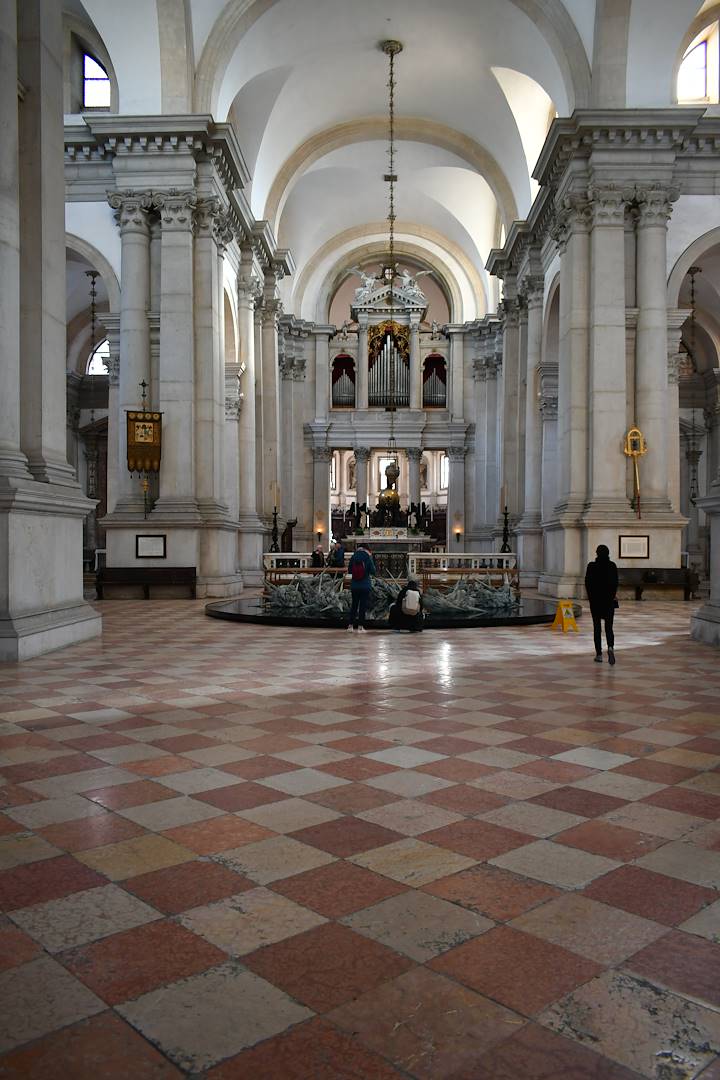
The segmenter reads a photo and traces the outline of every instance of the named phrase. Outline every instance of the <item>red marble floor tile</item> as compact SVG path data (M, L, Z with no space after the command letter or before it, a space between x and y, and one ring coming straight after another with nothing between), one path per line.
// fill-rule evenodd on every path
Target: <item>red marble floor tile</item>
M0 809L5 809L37 802L42 801L43 797L36 793L19 785L5 785L0 787Z
M692 884L635 866L623 866L592 882L583 892L586 896L648 919L670 926L680 924L717 898L717 893L711 889Z
M631 776L657 783L669 785L677 784L696 775L698 771L662 762L642 759L624 764L613 770L613 772Z
M509 921L542 903L561 894L560 890L548 885L518 876L508 871L488 865L480 865L424 885L422 890L486 916L498 922Z
M594 773L593 769L567 762L548 760L539 760L516 766L513 771L547 780L554 783L567 785ZM516 744L512 744L511 749L516 749Z
M159 726L160 721L156 721L140 712L138 713L102 726L107 731L116 732L156 726ZM159 706L164 710L167 706Z
M64 746L83 751L88 751L108 749L124 745L132 745L135 741L118 733L108 733L104 731L99 733L80 737L75 739L64 740Z
M533 842L537 838L484 821L466 820L424 833L419 837L422 841L440 846L477 860L489 860L514 849Z
M334 740L332 744L333 749L348 753L367 754L392 747L394 745L391 741L365 736L353 736L338 740Z
M619 753L638 758L657 752L658 748L656 744L644 743L622 736L607 739L595 745L599 748L609 752Z
M310 794L303 798L344 814L355 814L382 806L397 800L397 795L389 792L384 792L361 783L352 783L337 788Z
M353 781L363 781L395 770L395 766L364 757L355 757L318 766L319 771L327 772L329 774Z
M180 1080L184 1074L174 1066L155 1048L110 1010L89 1019L54 1032L26 1046L13 1051L0 1058L0 1076L5 1080L135 1080Z
M107 879L69 855L63 855L0 872L0 910L8 911L60 898L75 892L107 884Z
M544 793L528 801L532 804L536 803L540 805L590 818L602 815L627 804L624 800L598 793L571 787L565 787Z
M76 725L77 721L66 716L56 716L30 721L26 721L22 723L22 727L26 730L31 732L40 731L48 731ZM76 706L71 706L66 710L61 711L74 711ZM55 710L60 712L60 709Z
M69 852L81 851L125 840L141 834L146 831L133 822L116 814L108 813L82 819L50 825L38 830L37 833L50 843Z
M2 773L6 780L13 784L20 784L42 779L85 771L98 768L100 764L97 759L85 754L80 753L69 755L65 755L43 762L38 761L15 765L3 766Z
M420 797L420 800L453 812L469 815L482 814L507 804L510 800L505 797L462 784L453 787L430 793Z
M338 861L329 865L318 868L272 883L272 890L329 918L337 919L406 891L405 887L383 876L344 861Z
M720 740L710 737L699 737L682 744L682 750L686 750L717 755L720 751Z
M413 966L413 962L380 943L368 939L340 925L328 923L254 952L243 959L247 967L317 1012L325 1012L395 977Z
M285 793L250 782L246 782L232 785L197 793L192 797L228 812L235 812L275 802L288 798Z
M110 810L124 809L130 807L140 806L177 796L177 792L151 781L137 781L94 790L84 793L84 797L89 799Z
M316 1018L289 1031L268 1040L215 1067L206 1074L206 1080L256 1080L276 1078L280 1080L398 1080L403 1075L377 1055L361 1046L353 1036L339 1031L324 1020Z
M539 1080L640 1080L639 1074L595 1053L592 1049L570 1039L565 1038L547 1029L531 1023L520 1029L514 1037L503 1042L480 1057L470 1070L463 1069L450 1075L446 1080Z
M435 762L431 762L417 767L415 771L457 782L469 781L495 773L498 769L478 763L449 757ZM475 744L474 750L479 749L479 744ZM427 744L420 744L423 748Z
M232 871L214 862L198 860L141 875L123 881L124 888L166 915L179 914L191 908L202 906L255 887L255 883Z
M608 822L595 819L580 824L553 837L554 842L624 862L630 862L666 843L665 839L614 825Z
M210 855L229 850L249 843L253 843L277 835L271 830L230 814L224 816L166 830L162 833L167 838L189 849L199 855Z
M251 780L262 779L269 776L297 770L299 766L268 755L258 755L260 756L222 765L222 770L245 780Z
M467 739L460 738L450 735L445 735L422 742L422 749L433 753L451 756L456 756L477 751L478 747L477 743Z
M636 953L624 962L624 968L672 991L717 1008L720 1003L720 945L678 930L672 930L668 934Z
M156 740L150 739L149 744L173 754L180 754L194 750L217 746L217 741L208 737L197 734L187 734L189 735L176 736L168 738Z
M60 958L65 967L101 998L111 1005L135 998L158 987L199 973L224 962L227 958L226 954L184 927L170 920L163 920L138 927L63 953Z
M304 744L290 737L282 735L266 735L255 738L243 743L243 747L248 750L258 753L271 755L277 753L294 750L302 748Z
M428 966L459 981L516 1011L531 1016L580 985L601 973L602 967L567 950L506 926L500 926L430 961Z
M44 748L54 750L58 749L57 744L52 740L40 735L27 732L23 732L15 734L0 737L0 754L9 750L24 747Z
M493 726L499 730L530 736L536 736L541 732L556 729L558 725L557 722L528 718L526 719L514 719L497 723ZM491 708L487 711L493 712L495 711ZM559 745L556 741L555 746ZM567 748L571 748L568 744Z
M10 835L24 830L23 826L0 812L0 836Z
M720 797L677 787L669 787L646 797L642 801L647 803L683 813L715 820L720 819Z
M545 739L539 734L533 734L506 744L508 748L529 754L547 757L569 750L576 749L575 744L559 742L553 739Z
M382 826L353 817L343 817L315 826L308 827L293 833L293 839L343 858L404 839L403 835Z
M0 972L5 971L29 962L42 953L42 948L35 941L22 931L12 926L0 926ZM0 1058L0 1076L2 1076L2 1062Z
M168 755L169 756L154 758L128 763L123 767L139 776L150 777L155 777L173 774L190 770L197 767L196 763L180 756Z

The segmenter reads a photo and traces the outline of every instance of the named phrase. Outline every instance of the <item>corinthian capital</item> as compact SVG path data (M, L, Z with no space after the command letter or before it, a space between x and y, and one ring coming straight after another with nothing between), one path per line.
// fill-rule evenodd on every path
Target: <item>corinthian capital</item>
M624 228L626 203L630 200L630 193L623 188L611 183L602 185L597 183L589 188L588 194L591 206L593 227L605 227L618 226Z
M120 362L119 355L111 353L107 358L106 363L109 379L109 385L116 388L119 384L119 380Z
M591 223L592 217L589 203L585 194L571 192L564 195L556 208L555 217L551 230L551 235L558 245L560 252L564 251L570 238L574 234L587 233Z
M148 212L152 207L152 196L150 192L119 191L108 193L108 202L114 213L114 218L120 229L121 235L131 232L139 232L147 236L149 229Z
M366 462L369 460L370 454L370 449L366 447L356 447L354 450L354 456L356 464Z
M281 301L276 298L266 298L262 301L261 314L263 327L268 328L277 328L278 322L283 310Z
M519 288L520 293L524 298L528 309L542 307L544 292L544 277L539 274L528 274L523 278Z
M408 448L406 451L407 456L409 461L415 462L419 464L422 460L423 452L422 448Z
M454 447L450 446L446 451L448 459L452 462L463 462L467 452L466 447Z
M328 463L331 461L333 452L331 448L327 447L312 447L312 454L314 462Z
M652 183L636 188L636 198L639 214L639 227L665 226L672 213L672 203L678 199L681 189L676 185L657 183Z
M190 230L193 226L195 209L197 205L197 197L195 192L191 190L180 190L172 188L165 192L155 192L153 196L153 205L159 211L163 230L174 231L183 231Z

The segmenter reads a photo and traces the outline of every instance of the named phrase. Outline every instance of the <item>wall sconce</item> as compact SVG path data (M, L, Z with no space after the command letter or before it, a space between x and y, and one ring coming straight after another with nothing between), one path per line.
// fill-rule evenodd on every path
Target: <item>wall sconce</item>
M461 538L462 533L462 529L458 526L455 526L454 530L456 542L459 543Z
M323 532L322 528L318 528L316 532L317 540L319 546L322 542L322 538Z

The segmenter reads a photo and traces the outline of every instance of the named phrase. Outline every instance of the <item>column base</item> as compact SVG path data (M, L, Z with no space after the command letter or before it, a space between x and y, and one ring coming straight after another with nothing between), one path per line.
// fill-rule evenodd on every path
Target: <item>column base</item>
M204 575L197 578L197 598L221 598L238 596L244 589L244 579L241 573L234 574L213 576Z
M539 514L537 519L530 525L531 517L523 518L516 528L518 565L520 573L520 587L531 588L537 587L539 575L543 567L543 533L539 521Z
M720 605L709 602L700 608L698 612L691 617L691 636L694 640L720 648Z
M177 497L164 496L159 498L149 516L149 520L153 522L162 522L179 525L200 525L204 522L199 510L197 501L193 496Z
M101 614L85 602L83 595L83 519L95 504L83 496L77 484L53 485L4 476L0 480L0 577L8 583L0 604L0 661L24 660L100 635L102 626Z
M264 573L262 560L267 530L264 524L256 514L244 514L240 513L238 538L239 558L239 565L245 586L262 585L264 581Z

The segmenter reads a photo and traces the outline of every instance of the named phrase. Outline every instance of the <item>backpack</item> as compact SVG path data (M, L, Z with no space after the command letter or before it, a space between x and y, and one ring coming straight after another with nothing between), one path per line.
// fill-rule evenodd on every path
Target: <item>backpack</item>
M420 594L415 590L409 590L405 595L402 602L402 613L409 616L414 616L418 614L420 605Z
M352 567L352 578L353 582L365 580L366 576L366 567L364 559L359 559L356 554L353 560Z

